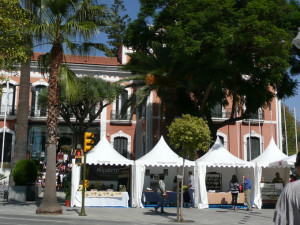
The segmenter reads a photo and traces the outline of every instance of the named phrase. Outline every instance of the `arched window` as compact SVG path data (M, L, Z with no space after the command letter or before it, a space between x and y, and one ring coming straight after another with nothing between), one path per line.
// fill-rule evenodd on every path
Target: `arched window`
M251 144L249 141L249 137L247 137L247 161L250 161L254 159L260 155L259 140L259 138L255 137L251 137ZM251 146L251 152L250 149L250 144Z
M115 150L116 150L122 155L127 158L127 154L128 140L126 137L118 137L114 138L114 146Z
M38 97L41 92L47 86L42 85L38 85L34 87L32 87L31 93L32 91L31 106L31 116L46 116L47 108L45 107L41 107L38 102Z
M5 132L5 136L4 149L3 162L11 162L12 143L12 139L13 135L10 133ZM1 161L2 153L3 136L3 132L1 132L0 135L0 159Z

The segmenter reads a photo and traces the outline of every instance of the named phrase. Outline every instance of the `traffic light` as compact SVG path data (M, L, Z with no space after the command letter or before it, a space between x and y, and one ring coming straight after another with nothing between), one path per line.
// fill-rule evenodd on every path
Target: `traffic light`
M75 151L75 164L81 165L82 163L83 151L84 150L78 149L76 150Z
M94 147L94 133L86 132L84 134L84 146L83 151L86 152L87 152L93 149Z
M84 188L88 188L89 186L89 180L84 180Z

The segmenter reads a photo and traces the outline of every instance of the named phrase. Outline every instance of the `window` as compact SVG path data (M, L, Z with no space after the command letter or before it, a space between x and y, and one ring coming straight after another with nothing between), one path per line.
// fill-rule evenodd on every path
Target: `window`
M4 147L4 151L3 162L11 162L11 158L12 144L12 134L10 133L5 132L5 138ZM2 145L3 137L3 133L4 132L0 133L0 159L2 156Z
M128 91L124 90L121 94L116 100L116 116L120 118L118 119L127 119L127 114L126 112L121 115L121 111L122 107L124 104L128 99Z
M6 84L3 84L3 93L1 99L1 115L4 115L5 113L5 107L7 107L7 114L10 115L15 115L15 96L16 86L11 84L9 84L9 86L8 91Z
M41 107L38 102L38 97L41 92L47 86L39 85L32 88L31 108L31 116L46 116L47 109L45 108L47 107Z
M220 118L224 117L222 115L222 105L220 104L215 105L214 107L211 111L211 116L216 118Z
M259 138L255 137L251 137L251 153L250 155L249 145L250 147L249 136L247 139L247 161L250 161L254 159L260 155L259 140Z
M127 153L128 139L124 137L116 137L114 140L114 146L115 150L116 150L122 155L127 158Z

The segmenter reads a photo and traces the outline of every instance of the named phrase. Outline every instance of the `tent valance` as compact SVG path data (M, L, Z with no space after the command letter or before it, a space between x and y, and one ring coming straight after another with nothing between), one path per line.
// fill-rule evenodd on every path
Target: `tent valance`
M289 156L284 158L284 159L270 163L270 166L279 167L284 167L289 168L294 167L294 163L296 162L296 155L298 154L296 154Z
M93 164L98 165L96 164L103 165L133 165L133 160L130 160L121 155L120 153L115 150L105 137L102 137L102 138L99 143L95 146L93 150L88 153L87 154L86 164Z
M196 161L196 163L200 163L209 167L255 167L255 163L252 162L248 162L238 158L231 154L223 145L220 139L218 137L216 141L216 142L208 152Z

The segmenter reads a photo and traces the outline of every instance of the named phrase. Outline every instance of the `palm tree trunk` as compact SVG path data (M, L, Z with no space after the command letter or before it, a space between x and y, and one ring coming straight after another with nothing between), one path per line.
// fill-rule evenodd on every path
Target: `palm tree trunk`
M29 58L26 63L22 64L21 67L21 74L19 94L19 99L17 113L17 122L16 139L16 143L14 151L14 155L12 161L12 166L16 166L15 165L19 160L26 159L28 143L27 144L28 138L28 123L29 107L29 103L30 81L30 58Z
M57 203L56 192L56 175L55 177L56 169L56 159L57 137L57 130L59 111L58 104L59 94L58 83L59 67L63 60L63 49L61 43L54 43L50 53L50 72L48 92L49 97L48 102L47 133L48 131L47 150L47 162L46 179L44 195L43 199L41 204L36 211L37 214L62 214L62 210L61 206Z

